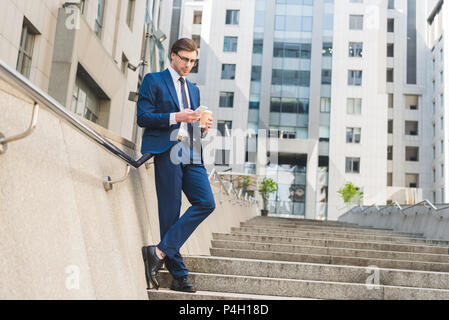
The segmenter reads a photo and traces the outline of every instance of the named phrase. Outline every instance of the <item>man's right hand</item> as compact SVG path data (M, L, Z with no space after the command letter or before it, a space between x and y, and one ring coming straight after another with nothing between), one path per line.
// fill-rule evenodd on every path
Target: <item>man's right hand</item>
M196 111L194 111L191 109L185 109L175 114L175 118L176 122L181 122L192 123L197 121L200 120L201 115L201 111L200 110Z

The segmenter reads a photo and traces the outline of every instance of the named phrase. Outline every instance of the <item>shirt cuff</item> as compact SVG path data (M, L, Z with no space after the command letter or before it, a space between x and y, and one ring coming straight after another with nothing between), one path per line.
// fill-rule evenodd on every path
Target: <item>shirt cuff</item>
M174 117L176 117L176 113L170 113L170 117L169 124L170 126L176 124L177 124L176 118Z

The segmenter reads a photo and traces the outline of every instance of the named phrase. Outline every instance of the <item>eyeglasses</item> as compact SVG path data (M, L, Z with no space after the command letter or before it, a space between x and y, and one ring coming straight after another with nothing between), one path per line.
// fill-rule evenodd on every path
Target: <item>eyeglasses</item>
M194 68L197 65L198 61L197 59L191 59L184 57L180 56L177 52L176 54L183 62L187 64L187 63L191 63L193 66Z

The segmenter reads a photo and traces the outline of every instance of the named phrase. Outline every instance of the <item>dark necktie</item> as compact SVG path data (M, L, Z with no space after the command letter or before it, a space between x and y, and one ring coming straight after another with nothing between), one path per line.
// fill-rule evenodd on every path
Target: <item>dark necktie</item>
M185 79L182 77L180 77L179 80L181 84L181 88L182 104L183 109L190 109L189 107L188 100L185 88ZM187 124L188 128L188 132L190 140L190 148L192 151L193 147L193 127L192 123L189 123Z

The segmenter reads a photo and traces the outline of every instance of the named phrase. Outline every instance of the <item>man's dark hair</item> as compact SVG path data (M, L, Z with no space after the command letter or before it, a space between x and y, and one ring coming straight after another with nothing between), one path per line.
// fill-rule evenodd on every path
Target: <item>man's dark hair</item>
M170 56L173 53L177 54L180 51L184 51L191 52L195 51L198 55L198 48L195 42L192 40L188 38L182 38L178 40L172 45Z

